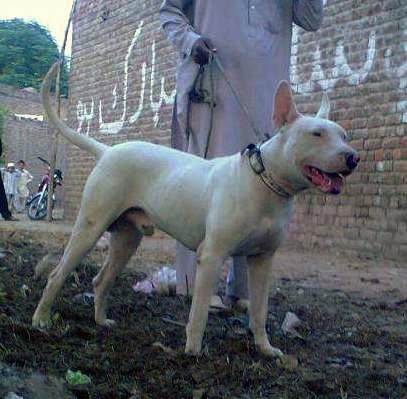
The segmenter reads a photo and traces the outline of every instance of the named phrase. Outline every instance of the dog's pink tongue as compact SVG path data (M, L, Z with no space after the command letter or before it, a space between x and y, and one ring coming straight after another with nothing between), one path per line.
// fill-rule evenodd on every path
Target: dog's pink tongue
M311 177L312 181L313 184L318 187L322 189L322 187L326 185L327 181L327 180L324 175L319 171L315 169L314 169Z
M326 192L331 192L333 188L332 179L331 179L326 175L320 171L318 170L314 170L314 172L312 176L312 181L314 185L318 187L321 191Z

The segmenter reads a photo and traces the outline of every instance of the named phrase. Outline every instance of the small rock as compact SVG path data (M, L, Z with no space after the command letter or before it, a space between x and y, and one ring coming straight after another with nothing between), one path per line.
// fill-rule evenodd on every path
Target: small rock
M194 390L193 391L193 399L202 399L204 394L205 394L205 389L196 389Z
M31 293L31 289L25 284L24 284L20 287L20 291L23 296L26 297Z
M2 259L8 256L9 255L13 255L13 252L4 248L0 248L0 259Z
M18 395L13 392L9 392L5 397L4 399L24 399L24 397Z
M73 301L76 302L82 302L88 305L91 304L93 304L95 295L92 293L87 292L83 292L83 293L76 294L73 298Z
M377 278L366 278L362 277L359 279L363 282L366 282L374 284L380 284L380 280Z
M287 312L281 327L284 333L293 335L302 339L303 337L294 329L297 327L301 325L301 321L296 314L295 314L291 312Z

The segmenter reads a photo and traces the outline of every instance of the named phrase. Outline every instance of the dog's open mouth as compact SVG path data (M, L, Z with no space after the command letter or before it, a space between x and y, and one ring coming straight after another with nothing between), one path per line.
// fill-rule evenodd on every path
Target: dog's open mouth
M342 191L344 184L345 177L351 173L349 171L345 171L338 173L331 173L325 172L313 166L307 165L303 167L304 173L308 180L317 188L321 191L325 193L334 194L338 194Z

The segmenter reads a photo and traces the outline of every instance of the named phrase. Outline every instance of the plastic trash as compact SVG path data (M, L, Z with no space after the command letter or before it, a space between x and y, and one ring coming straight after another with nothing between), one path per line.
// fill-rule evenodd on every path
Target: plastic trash
M143 292L149 294L155 292L159 294L166 295L171 295L175 294L176 290L176 271L170 267L164 266L159 270L153 273L152 278L147 278L134 284L133 287L134 291L139 292Z
M301 321L296 314L291 312L287 312L281 327L285 334L290 334L299 338L303 338L302 337L296 330L296 328L300 326L302 323Z

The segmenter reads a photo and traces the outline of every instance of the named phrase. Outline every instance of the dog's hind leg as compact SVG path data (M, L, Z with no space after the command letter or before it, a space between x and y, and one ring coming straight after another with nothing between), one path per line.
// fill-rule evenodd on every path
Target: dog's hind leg
M102 221L95 218L88 218L80 213L74 227L70 238L63 255L57 267L50 273L47 284L45 288L41 299L32 318L32 323L34 327L46 328L51 325L51 307L64 282L69 275L92 248L106 228Z
M109 249L107 258L102 268L93 281L95 296L95 320L98 325L110 326L114 324L114 320L108 319L106 317L107 295L117 276L126 265L139 245L143 235L135 226L132 222L121 217L112 227L110 237Z
M255 344L259 352L267 356L284 356L280 349L272 347L268 339L265 326L268 310L269 285L271 272L271 261L272 257L268 254L248 257L248 276L249 298L249 305L250 327L254 337Z

